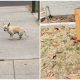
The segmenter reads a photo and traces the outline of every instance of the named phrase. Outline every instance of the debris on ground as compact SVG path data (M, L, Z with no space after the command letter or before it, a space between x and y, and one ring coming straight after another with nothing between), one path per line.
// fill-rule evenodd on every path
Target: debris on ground
M80 43L74 43L74 39L72 39L70 38L76 35L75 32L75 28L69 28L68 26L64 27L66 26L56 27L52 26L47 28L42 28L41 31L41 78L54 79L74 79L72 78L76 79L80 79Z

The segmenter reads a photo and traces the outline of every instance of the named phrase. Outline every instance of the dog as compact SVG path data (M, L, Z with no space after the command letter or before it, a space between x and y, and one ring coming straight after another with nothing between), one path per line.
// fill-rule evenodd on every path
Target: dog
M19 41L22 37L24 33L26 37L27 35L26 36L26 31L23 27L17 26L11 26L9 22L7 25L3 25L4 29L4 31L7 31L10 35L10 39L13 39L13 35L16 34L18 34L19 38Z

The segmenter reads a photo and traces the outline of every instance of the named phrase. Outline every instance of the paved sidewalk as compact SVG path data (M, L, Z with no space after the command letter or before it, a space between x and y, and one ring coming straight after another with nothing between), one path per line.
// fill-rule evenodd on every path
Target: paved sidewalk
M39 59L30 59L28 60L10 60L0 61L0 79L38 79L39 77Z
M2 27L3 23L6 23L10 22L12 26L13 25L18 25L24 27L27 31L27 35L29 36L25 41L25 37L24 35L22 40L17 40L18 36L16 35L15 35L13 40L9 40L9 38L10 38L8 33L3 31L3 29L0 29L0 60L1 58L4 59L26 59L35 58L39 58L39 27L38 23L36 19L33 15L34 14L31 14L25 6L16 7L18 6L14 7L0 7L0 24Z
M2 27L1 29L0 27L0 60L3 59L4 59L4 61L0 61L0 79L38 79L39 77L39 26L37 21L35 17L34 15L33 17L33 13L32 15L25 6L17 6L19 7L15 6L17 7L0 7L0 24L1 28L2 26L3 23L7 23L10 22L12 26L13 25L19 25L27 29L27 33L29 37L25 41L25 35L22 40L17 40L18 36L16 35L14 36L14 40L9 40L9 34L3 31Z

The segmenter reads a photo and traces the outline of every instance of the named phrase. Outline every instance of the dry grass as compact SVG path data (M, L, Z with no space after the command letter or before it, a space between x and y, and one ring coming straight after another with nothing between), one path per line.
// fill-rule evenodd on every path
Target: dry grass
M74 43L74 40L71 40L71 37L74 36L75 36L75 29L66 27L62 27L64 26L58 28L56 27L52 27L54 26L47 28L41 30L41 78L45 78L49 79L53 78L56 79L54 78L59 79L68 79L66 78L70 79L74 78L75 79L79 79L80 77L80 43Z

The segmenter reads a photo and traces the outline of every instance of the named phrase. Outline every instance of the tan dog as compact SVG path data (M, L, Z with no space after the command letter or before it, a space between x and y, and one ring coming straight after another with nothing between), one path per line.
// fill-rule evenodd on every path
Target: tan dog
M10 38L13 39L13 35L16 34L20 35L19 36L19 41L22 37L24 33L26 37L26 31L23 27L17 26L10 26L10 23L7 24L9 25L4 25L4 31L6 31L10 34Z

